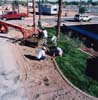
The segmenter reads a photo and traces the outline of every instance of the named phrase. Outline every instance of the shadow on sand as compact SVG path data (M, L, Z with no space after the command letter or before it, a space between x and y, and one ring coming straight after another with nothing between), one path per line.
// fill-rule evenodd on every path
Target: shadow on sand
M31 60L35 60L40 61L35 57L37 56L25 55L24 54L25 57Z

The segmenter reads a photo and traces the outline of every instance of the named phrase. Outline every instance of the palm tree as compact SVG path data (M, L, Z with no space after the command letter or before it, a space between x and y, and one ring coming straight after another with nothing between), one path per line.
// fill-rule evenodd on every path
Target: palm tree
M35 31L35 26L36 28L35 19L35 14L36 16L35 7L35 0L32 0L33 6L33 21L34 33Z
M58 17L57 26L57 34L56 35L59 40L60 34L60 30L61 20L62 8L62 0L58 0L59 9L58 13Z

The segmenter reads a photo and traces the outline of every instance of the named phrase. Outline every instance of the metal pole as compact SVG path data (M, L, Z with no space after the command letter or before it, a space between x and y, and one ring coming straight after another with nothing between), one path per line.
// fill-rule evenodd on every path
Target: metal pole
M40 29L42 25L41 24L41 9L40 4L40 0L39 1L39 18L38 22L38 26Z

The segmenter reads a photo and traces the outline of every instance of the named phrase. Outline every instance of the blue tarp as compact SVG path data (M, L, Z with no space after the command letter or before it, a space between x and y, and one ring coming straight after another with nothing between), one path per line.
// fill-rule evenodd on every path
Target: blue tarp
M75 26L68 26L68 28L75 31L87 36L94 39L98 40L98 34L84 30L79 28Z

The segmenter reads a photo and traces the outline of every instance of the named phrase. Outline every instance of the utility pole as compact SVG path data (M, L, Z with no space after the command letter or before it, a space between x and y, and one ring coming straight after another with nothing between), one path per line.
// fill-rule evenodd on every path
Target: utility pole
M28 4L28 0L27 1L27 15L29 15L29 9Z
M80 12L82 0L80 0L79 7L79 14Z
M61 32L60 28L61 24L61 20L62 8L62 0L58 0L59 9L58 14L58 15L57 28L57 34L56 35L59 40L60 34L60 30Z
M39 4L38 2L39 8L38 6L39 10L38 9L39 13L39 18L38 22L38 26L40 29L42 25L41 24L41 9L40 0L39 0Z
M35 21L35 14L36 16L35 7L35 0L32 0L33 6L33 21L34 33L35 31L36 26Z

